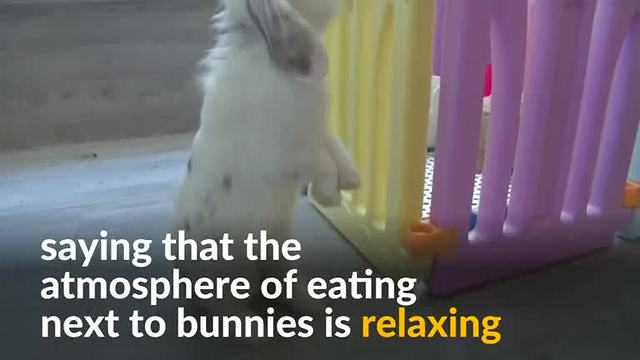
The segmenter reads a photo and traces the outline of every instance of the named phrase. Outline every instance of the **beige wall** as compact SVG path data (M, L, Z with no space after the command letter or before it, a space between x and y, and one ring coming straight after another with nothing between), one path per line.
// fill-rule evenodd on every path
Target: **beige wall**
M0 0L0 150L29 148L44 145L113 139L190 131L197 127L200 96L196 81L197 63L210 43L209 20L215 0Z

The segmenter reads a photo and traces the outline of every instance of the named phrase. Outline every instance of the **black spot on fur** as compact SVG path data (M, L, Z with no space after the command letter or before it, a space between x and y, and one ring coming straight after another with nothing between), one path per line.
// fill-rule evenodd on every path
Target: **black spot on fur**
M232 188L232 178L230 174L228 174L223 177L223 188L226 192L230 192Z

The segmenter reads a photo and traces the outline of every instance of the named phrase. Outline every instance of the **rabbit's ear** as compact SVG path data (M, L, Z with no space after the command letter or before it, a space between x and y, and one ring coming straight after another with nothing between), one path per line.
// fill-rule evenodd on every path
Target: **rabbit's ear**
M274 63L284 71L304 76L325 76L327 69L327 55L319 35L315 30L286 0L246 0L248 12L251 19L264 39L266 43L270 57Z

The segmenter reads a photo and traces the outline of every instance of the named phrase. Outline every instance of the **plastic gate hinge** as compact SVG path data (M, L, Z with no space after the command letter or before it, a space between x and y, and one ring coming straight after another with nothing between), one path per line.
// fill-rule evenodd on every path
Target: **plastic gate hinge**
M623 208L640 208L640 183L633 181L628 181L625 187L623 201Z
M458 247L459 238L457 229L443 229L430 222L418 222L410 225L407 237L406 247L411 256L418 258L429 258L437 255L450 256L454 255Z

